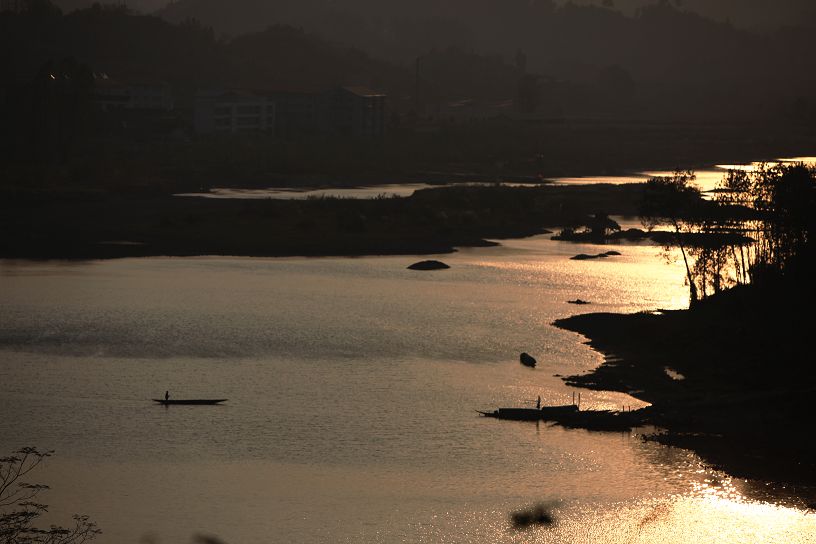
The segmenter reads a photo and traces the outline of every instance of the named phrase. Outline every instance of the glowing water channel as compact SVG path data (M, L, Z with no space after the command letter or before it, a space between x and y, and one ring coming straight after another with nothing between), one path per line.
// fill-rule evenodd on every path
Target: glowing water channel
M298 199L321 198L361 198L366 199L409 196L418 190L432 188L441 186L422 183L398 183L382 185L351 187L308 188L262 188L258 189L226 188L213 188L203 192L179 194L175 196L223 199ZM763 163L757 162L733 165L720 165L696 170L696 183L704 193L717 189L728 170L738 170L753 171L761 165L772 166L776 164L800 162L816 164L816 157L796 157ZM653 177L674 175L674 171L645 171L628 175L610 176L562 177L546 181L548 183L581 185L605 183L612 184L642 183ZM535 186L537 183L522 183L502 182L506 186ZM451 185L467 185L467 183L452 183ZM476 185L485 183L477 181Z

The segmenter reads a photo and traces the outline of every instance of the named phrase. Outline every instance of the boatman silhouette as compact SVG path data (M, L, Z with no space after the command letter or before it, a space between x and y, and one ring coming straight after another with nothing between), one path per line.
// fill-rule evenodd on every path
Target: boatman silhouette
M165 394L165 401L169 400L169 391L166 391Z
M537 409L540 409L541 407L541 398L542 397L538 396L537 401L537 406L536 404Z

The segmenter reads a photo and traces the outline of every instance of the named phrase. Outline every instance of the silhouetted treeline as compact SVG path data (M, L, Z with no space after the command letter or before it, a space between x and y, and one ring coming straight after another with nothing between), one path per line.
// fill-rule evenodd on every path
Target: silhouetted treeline
M667 3L671 3L713 19L721 21L729 21L738 26L751 29L771 30L796 23L800 24L806 22L812 26L816 21L816 11L811 0L658 0ZM656 3L656 0L602 0L596 3L612 2L616 7L627 10L632 10L642 7L647 4Z
M557 325L587 336L592 346L604 352L616 364L605 364L591 373L566 378L568 385L629 392L650 403L647 413L651 424L669 431L653 438L660 442L693 450L708 462L734 476L794 484L795 493L816 481L816 440L811 432L815 370L812 359L812 310L816 296L813 272L816 267L816 168L805 164L785 163L761 167L751 172L731 171L714 201L702 202L688 171L650 181L644 188L645 211L652 219L662 215L661 223L671 225L676 235L672 242L684 246L692 306L689 311L666 311L626 315L590 314L557 321ZM683 375L682 381L667 377L667 368Z
M646 185L640 215L649 226L668 225L673 234L667 245L679 247L685 267L691 305L734 286L755 284L761 287L782 282L807 286L812 293L811 276L816 265L816 246L812 243L816 232L816 166L799 163L783 163L771 166L762 166L754 171L735 170L728 173L713 200L702 200L692 172L678 172L674 176L653 178Z
M745 247L745 254L738 258L735 248L728 247L722 256L716 254L709 256L709 261L729 263L728 257L733 257L735 266L733 275L738 283L761 282L778 277L790 278L798 282L810 282L816 260L816 247L813 242L816 235L816 165L789 163L770 166L764 166L753 172L733 171L725 178L722 191L718 196L718 203L722 206L740 205L751 211L746 221L718 222L717 228L735 228L743 230L754 238L755 243ZM719 271L708 266L709 276L715 276Z

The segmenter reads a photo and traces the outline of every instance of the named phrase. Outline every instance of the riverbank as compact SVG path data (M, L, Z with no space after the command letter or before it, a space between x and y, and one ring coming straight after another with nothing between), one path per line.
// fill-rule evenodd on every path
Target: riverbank
M327 198L299 200L223 200L135 194L111 195L68 193L52 198L10 193L0 204L0 258L87 259L129 257L219 255L244 256L333 256L441 254L455 251L455 247L496 245L489 240L524 237L548 232L547 227L582 225L599 209L614 215L636 215L643 187L632 185L506 187L502 186L458 186L421 190L406 198L349 199Z
M666 430L649 439L695 451L708 463L734 476L788 484L809 503L814 500L813 490L804 488L816 485L816 438L810 433L815 372L809 360L809 320L801 318L811 314L814 290L797 285L780 285L736 288L709 299L690 310L623 315L607 314L586 314L556 321L554 325L587 336L589 345L606 356L606 362L589 374L564 378L570 386L626 392L653 405L644 411L642 420Z

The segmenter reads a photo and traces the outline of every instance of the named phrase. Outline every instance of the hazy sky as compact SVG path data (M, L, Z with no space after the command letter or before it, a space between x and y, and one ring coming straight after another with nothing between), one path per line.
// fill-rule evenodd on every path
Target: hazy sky
M816 14L813 0L678 0L670 0L675 4L679 3L689 9L720 20L730 19L733 23L746 27L760 27L775 26L799 20L803 13ZM126 4L134 9L145 12L153 11L166 5L168 0L127 0ZM612 0L613 5L624 11L630 12L642 5L655 2L657 0ZM58 0L54 2L66 11L91 5L95 0ZM602 4L602 0L572 0L577 4ZM229 0L221 1L240 5L241 1ZM342 5L344 0L337 0L334 5ZM195 3L195 0L180 0L184 2ZM271 4L277 0L268 0Z
M802 13L814 12L814 0L682 0L670 2L691 10L719 20L728 20L743 27L765 27L769 25L774 26L797 21ZM640 6L651 3L655 0L614 0L614 5L626 11L631 11ZM593 2L584 0L574 2L579 4L592 3L600 4L600 0Z

